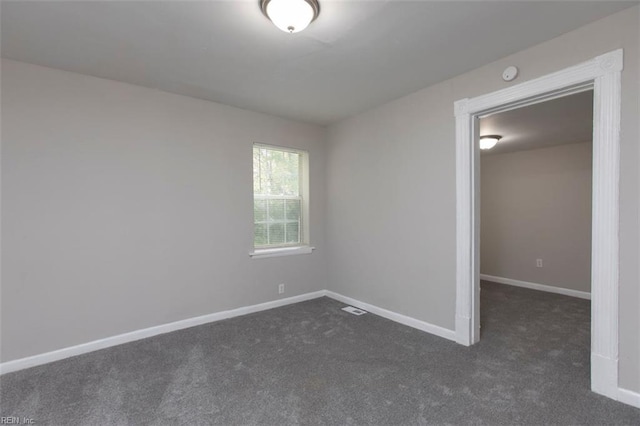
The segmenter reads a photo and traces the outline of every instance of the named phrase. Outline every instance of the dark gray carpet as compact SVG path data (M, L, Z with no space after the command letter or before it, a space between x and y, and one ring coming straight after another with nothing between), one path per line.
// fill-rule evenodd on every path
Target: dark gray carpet
M0 383L1 415L30 416L39 424L72 425L152 424L221 425L356 424L394 425L449 424L631 424L640 425L640 411L589 392L589 301L489 283L482 283L482 341L470 349L370 314L358 317L341 311L342 303L324 298L151 338L3 376Z

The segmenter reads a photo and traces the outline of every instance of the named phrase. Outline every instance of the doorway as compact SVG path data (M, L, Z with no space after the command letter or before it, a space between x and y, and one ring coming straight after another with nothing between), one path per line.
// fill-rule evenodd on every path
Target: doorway
M524 371L537 371L528 380L532 389L545 389L554 379L579 393L589 388L590 338L590 300L591 267L593 91L589 90L544 102L490 115L480 119L480 211L480 293L481 343L497 349L492 360L516 364Z
M479 254L479 182L479 119L484 116L592 89L594 94L592 213L591 324L591 390L617 400L618 386L618 289L619 169L621 76L623 51L619 49L566 69L485 95L455 102L456 128L456 255L456 340L462 345L471 345L480 341Z
M480 118L480 173L481 199L480 276L481 280L582 298L590 300L591 270L591 239L593 100L593 90L582 92Z

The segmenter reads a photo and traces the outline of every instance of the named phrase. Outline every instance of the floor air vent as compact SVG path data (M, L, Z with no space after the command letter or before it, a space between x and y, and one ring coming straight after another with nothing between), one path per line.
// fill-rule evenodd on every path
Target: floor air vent
M367 313L366 311L356 308L352 306L348 306L344 308L342 308L342 310L352 314L355 315L359 316Z

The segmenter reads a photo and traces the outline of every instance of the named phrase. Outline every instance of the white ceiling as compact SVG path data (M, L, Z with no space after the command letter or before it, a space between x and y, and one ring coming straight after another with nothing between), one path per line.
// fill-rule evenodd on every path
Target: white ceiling
M503 137L495 147L489 150L480 151L484 155L489 155L543 148L552 146L592 141L593 127L593 91L588 91L508 111L492 115L480 120L480 135L486 135L497 134Z
M328 124L462 73L561 34L637 3L606 1L512 2L458 1L321 1L321 15L306 31L291 35L280 31L262 15L257 0L225 1L81 1L57 2L1 1L1 44L3 57L149 87L308 122Z

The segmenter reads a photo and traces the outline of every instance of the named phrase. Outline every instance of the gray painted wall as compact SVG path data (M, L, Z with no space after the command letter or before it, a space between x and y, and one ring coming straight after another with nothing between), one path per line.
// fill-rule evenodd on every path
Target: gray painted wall
M160 324L313 291L325 288L324 230L325 172L324 129L185 97L116 82L10 61L2 60L2 78L2 361L7 361ZM252 142L282 145L309 150L311 181L311 240L318 250L308 255L251 260L248 254L252 246ZM277 284L286 283L285 295L277 295Z
M489 275L581 291L590 292L592 143L579 143L511 153L481 156L481 273ZM535 267L538 258L543 259L543 268Z
M623 72L620 203L620 385L627 389L640 391L640 338L640 312L637 308L640 299L638 206L639 194L639 89L638 26L640 14L636 7L595 22L559 37L348 119L329 128L328 171L327 237L331 290L450 329L454 329L455 301L455 130L453 101L488 93L556 71L618 48L625 48L625 68ZM501 80L502 71L511 64L520 67L520 77L510 84Z

